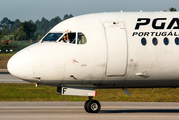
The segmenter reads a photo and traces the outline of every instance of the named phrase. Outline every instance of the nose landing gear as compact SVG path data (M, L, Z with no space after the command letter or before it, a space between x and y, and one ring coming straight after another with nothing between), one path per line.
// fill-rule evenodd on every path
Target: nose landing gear
M98 113L100 111L101 107L100 103L96 100L92 100L93 97L89 97L89 100L86 101L84 105L84 110L85 108L86 112L91 113Z

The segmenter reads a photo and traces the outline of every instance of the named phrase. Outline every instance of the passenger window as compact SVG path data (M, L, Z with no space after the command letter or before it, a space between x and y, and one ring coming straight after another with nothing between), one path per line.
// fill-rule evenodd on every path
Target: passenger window
M168 38L165 37L164 40L164 44L167 45L169 44L169 42Z
M179 38L177 36L175 39L175 44L178 45L179 45Z
M143 39L142 37L141 42L144 47L147 43L146 39L144 38Z
M78 39L77 44L85 44L87 41L85 35L82 33L78 33Z
M153 41L152 41L155 46L156 44L157 46L158 42L157 38L153 38Z

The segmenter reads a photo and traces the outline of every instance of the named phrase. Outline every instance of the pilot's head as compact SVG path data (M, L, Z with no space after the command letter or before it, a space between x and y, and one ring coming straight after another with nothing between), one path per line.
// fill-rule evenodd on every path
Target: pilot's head
M65 34L63 37L64 40L67 40L67 38Z

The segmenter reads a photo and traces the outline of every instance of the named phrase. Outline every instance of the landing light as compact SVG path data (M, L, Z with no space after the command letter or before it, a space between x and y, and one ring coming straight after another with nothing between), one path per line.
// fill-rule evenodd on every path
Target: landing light
M36 83L35 86L38 87L38 83Z

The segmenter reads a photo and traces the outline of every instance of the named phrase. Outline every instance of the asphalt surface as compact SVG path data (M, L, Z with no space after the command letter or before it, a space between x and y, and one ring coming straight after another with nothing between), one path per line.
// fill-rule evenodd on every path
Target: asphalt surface
M0 83L29 83L27 82L26 82L20 79L13 76L7 72L2 73L4 72L0 72Z
M0 74L10 74L8 70L6 69L0 69Z
M0 102L0 120L30 120L34 119L41 120L55 120L53 119L62 120L115 120L121 120L119 119L126 120L178 120L179 118L179 103L166 103L156 102L158 103L150 102L101 102L102 107L100 112L98 113L86 113L84 109L83 108L84 102Z

